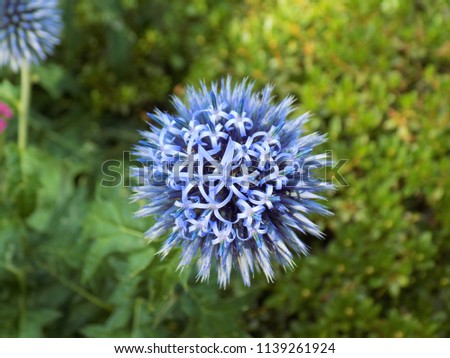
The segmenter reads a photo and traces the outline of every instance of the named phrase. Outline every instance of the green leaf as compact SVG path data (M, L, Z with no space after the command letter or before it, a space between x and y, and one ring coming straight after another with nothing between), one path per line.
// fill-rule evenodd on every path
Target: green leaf
M66 73L63 67L59 65L53 64L47 64L43 66L39 66L35 68L35 73L37 74L39 83L50 95L53 99L57 99L61 97L66 86L67 81L66 78Z
M6 80L4 80L0 82L0 99L2 102L6 102L12 105L17 108L18 108L18 102L20 91L18 86L13 85L10 81Z
M25 316L21 324L20 337L34 338L35 337L45 337L44 332L44 327L57 319L61 316L60 312L53 309L34 309L26 312Z
M96 202L93 204L84 229L85 236L91 241L91 245L85 259L82 272L82 282L85 283L90 280L106 257L114 253L129 253L146 247L142 228L143 222L134 219L133 212L137 207L134 205L130 205L127 199L123 197L120 191L112 189L104 189L103 194L107 193L112 195L109 200L105 200L101 196L97 197ZM134 270L141 270L143 265L148 265L150 261L138 263ZM143 256L138 255L138 260L142 260ZM151 252L147 253L151 256Z

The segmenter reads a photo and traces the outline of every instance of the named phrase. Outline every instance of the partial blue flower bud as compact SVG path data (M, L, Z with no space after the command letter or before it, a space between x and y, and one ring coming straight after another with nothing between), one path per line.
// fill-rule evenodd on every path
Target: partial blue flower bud
M59 38L62 27L61 16L61 12L57 7L58 3L57 0L0 0L0 66L10 66L13 71L17 71L25 62L30 63L37 63L45 58L52 53L55 45L59 43Z

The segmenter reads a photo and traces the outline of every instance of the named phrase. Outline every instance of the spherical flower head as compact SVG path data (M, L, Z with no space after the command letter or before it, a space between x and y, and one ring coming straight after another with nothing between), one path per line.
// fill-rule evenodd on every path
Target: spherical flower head
M62 28L61 15L61 11L57 8L58 0L0 0L0 66L9 65L15 72L25 63L36 63L44 59L53 52L55 45L59 43L59 36Z
M199 91L189 86L185 102L174 96L175 115L158 111L150 115L150 131L141 133L144 138L134 149L142 165L134 170L140 184L135 188L134 199L148 201L137 213L138 217L157 215L156 223L145 235L150 241L168 233L160 252L164 258L175 247L182 248L179 268L183 269L197 257L198 279L208 280L212 266L217 268L219 284L224 288L229 282L232 268L238 269L245 284L249 285L255 270L263 272L270 282L274 277L273 262L293 268L293 254L307 254L307 246L301 241L305 235L322 236L318 226L307 217L312 213L331 214L316 199L324 199L317 193L327 189L332 189L332 185L313 176L316 169L330 164L325 154L311 155L313 147L325 141L325 137L316 133L306 135L302 127L310 115L306 114L292 120L286 119L292 111L293 97L288 97L279 103L274 103L271 93L273 88L268 86L258 93L252 92L253 86L244 81L235 87L228 78L219 84L213 83L209 88L203 83Z

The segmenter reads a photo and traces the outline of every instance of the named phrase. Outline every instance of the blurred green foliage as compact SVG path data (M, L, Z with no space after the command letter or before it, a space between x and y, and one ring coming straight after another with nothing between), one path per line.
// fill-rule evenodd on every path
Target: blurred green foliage
M34 87L29 149L19 154L15 145L14 120L1 138L0 159L0 336L48 337L175 337L186 336L217 337L228 336L287 337L310 336L405 337L450 335L450 141L450 72L450 8L447 1L401 0L324 0L222 1L64 0L65 32L56 56L33 72ZM333 150L335 159L349 159L340 172L348 182L328 201L335 217L319 221L328 238L321 242L306 238L313 255L299 260L294 272L279 272L273 285L258 275L250 289L244 288L236 274L229 290L219 290L213 278L209 284L196 283L193 272L176 272L177 254L162 261L155 254L158 244L146 245L142 233L153 223L132 218L137 206L129 204L129 188L101 188L101 162L113 158L120 159L138 138L137 129L145 129L144 113L156 106L170 111L169 93L182 94L187 83L217 79L227 74L255 79L258 87L272 81L279 97L291 93L298 98L299 112L310 111L316 114L308 129L329 133L330 141L324 147ZM0 83L0 99L17 109L18 76L3 71Z

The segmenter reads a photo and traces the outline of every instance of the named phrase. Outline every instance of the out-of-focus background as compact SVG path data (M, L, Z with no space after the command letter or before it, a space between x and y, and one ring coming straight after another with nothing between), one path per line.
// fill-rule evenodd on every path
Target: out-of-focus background
M29 147L20 167L16 145L16 116L0 138L0 337L51 337L311 337L407 337L450 336L450 37L450 6L447 0L316 0L194 0L190 1L142 0L63 0L64 31L61 45L49 60L33 70L33 90ZM298 114L309 110L315 114L307 130L328 133L330 141L321 148L333 150L335 160L350 160L340 171L349 185L339 187L328 203L335 217L315 219L327 235L323 241L306 238L312 256L297 260L297 268L290 273L278 268L276 283L267 283L262 275L256 276L250 289L244 287L236 273L228 290L220 290L213 276L208 284L197 283L193 272L176 273L177 253L162 261L155 254L160 244L146 245L142 233L152 224L150 220L132 218L137 206L129 203L129 188L100 188L102 161L120 159L122 169L129 165L121 156L139 139L137 130L146 128L145 113L154 109L171 110L169 94L182 95L187 84L220 79L230 73L237 80L247 76L256 81L256 89L269 82L275 84L277 96L294 95L298 100ZM9 104L17 114L19 76L4 70L0 74L0 100Z

